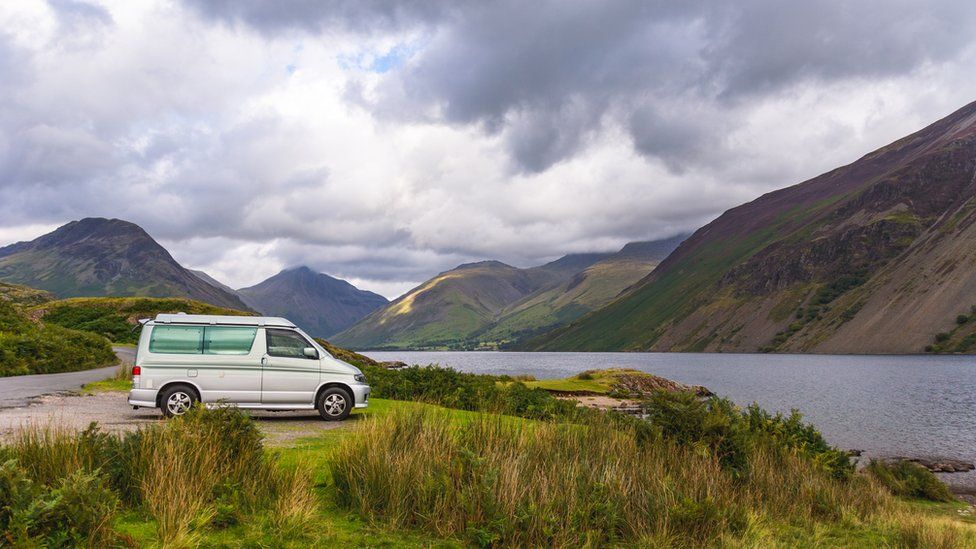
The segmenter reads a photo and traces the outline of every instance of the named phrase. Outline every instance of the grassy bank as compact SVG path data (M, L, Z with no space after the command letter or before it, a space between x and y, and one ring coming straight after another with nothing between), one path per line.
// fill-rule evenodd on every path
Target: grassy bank
M831 447L797 414L775 416L754 406L742 409L721 398L701 398L686 392L656 392L641 403L647 420L572 407L546 390L509 378L463 374L446 368L420 367L387 370L363 357L351 356L367 372L374 391L370 407L336 429L271 450L264 448L254 421L233 410L196 410L188 417L155 425L138 433L114 436L93 431L76 434L29 430L0 449L0 510L0 536L10 543L118 545L292 546L301 547L326 543L356 546L581 546L770 547L968 547L976 545L976 528L931 473L913 466L874 464L865 472L854 472L845 454Z
M235 316L254 314L252 313L224 308L185 298L107 297L85 297L52 301L34 306L30 311L36 316L43 319L45 323L98 334L116 343L134 344L138 342L139 332L137 328L139 319L154 318L157 314L184 312L188 314L225 315Z
M77 330L70 329L40 321L29 314L28 308L47 299L48 295L44 292L21 286L0 283L0 376L5 376L85 370L114 363L116 358L107 340L97 335Z
M376 399L366 417L356 413L345 427L299 441L292 447L270 451L264 448L255 425L245 414L231 410L196 410L190 416L117 437L92 429L79 434L40 429L27 430L0 448L0 537L11 545L180 546L306 546L330 542L353 546L616 545L767 547L824 546L960 547L975 541L971 527L952 517L954 504L908 504L872 477L861 474L840 477L801 448L777 443L778 437L763 435L749 450L744 469L724 459L712 441L689 443L672 434L648 435L603 415L578 422L542 421L447 409L427 404Z

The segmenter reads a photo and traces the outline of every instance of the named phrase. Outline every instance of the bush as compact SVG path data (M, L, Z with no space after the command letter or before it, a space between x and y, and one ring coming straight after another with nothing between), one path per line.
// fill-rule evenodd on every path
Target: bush
M963 325L967 323L970 319L971 318L967 315L963 314L957 316L956 321L957 325Z
M941 332L936 334L935 338L936 342L941 343L945 342L949 340L951 336L952 335L946 332Z
M66 329L59 326L33 322L14 304L0 298L0 376L22 375L36 373L51 373L89 369L113 363L117 360L108 341L96 335L75 330Z
M727 399L713 397L703 400L690 393L671 393L662 391L654 394L643 406L648 421L667 438L684 445L707 447L715 454L721 464L738 477L748 474L749 459L756 447L763 446L776 447L808 457L825 472L837 479L849 479L854 469L845 453L830 446L813 425L803 423L801 414L795 410L788 416L770 413L753 404L742 411Z
M943 502L954 501L955 499L947 486L943 483L932 473L918 464L905 461L893 462L886 462L873 459L867 468L868 473L876 479L894 495L912 498Z
M98 471L92 472L76 470L65 475L52 487L46 487L31 480L26 471L19 466L16 460L7 460L0 468L0 532L5 540L14 545L34 546L39 545L56 547L105 544L116 537L110 523L118 511L119 501Z
M370 384L373 396L377 398L418 401L461 410L493 412L535 419L571 418L580 413L574 403L558 399L543 389L527 387L522 383L509 377L462 373L450 368L435 366L414 366L397 369L387 369L380 366L367 365L362 368Z

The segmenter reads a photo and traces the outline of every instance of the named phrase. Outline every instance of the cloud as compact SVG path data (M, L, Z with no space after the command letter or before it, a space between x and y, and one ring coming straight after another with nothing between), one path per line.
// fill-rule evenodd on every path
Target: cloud
M628 241L665 237L696 228L730 207L844 164L969 102L976 79L976 6L965 2L821 1L800 5L769 1L717 2L578 1L565 2L208 1L34 0L0 5L0 241L92 214L130 219L164 242L179 260L239 287L253 284L285 267L304 264L390 295L460 263L493 257L520 266L543 263L565 253L616 249Z

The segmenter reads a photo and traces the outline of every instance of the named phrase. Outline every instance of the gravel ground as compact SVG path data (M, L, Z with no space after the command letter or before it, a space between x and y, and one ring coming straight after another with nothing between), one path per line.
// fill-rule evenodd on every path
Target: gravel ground
M0 409L0 439L7 439L17 430L30 425L48 425L75 430L85 429L91 422L96 422L106 431L113 432L132 431L143 425L159 423L164 421L159 410L141 408L135 411L126 402L127 392L100 392L90 395L47 395L35 399L26 407ZM288 445L296 439L333 429L352 427L360 416L355 415L343 422L328 422L321 420L316 411L277 412L250 411L259 427L265 434L267 443L272 446Z

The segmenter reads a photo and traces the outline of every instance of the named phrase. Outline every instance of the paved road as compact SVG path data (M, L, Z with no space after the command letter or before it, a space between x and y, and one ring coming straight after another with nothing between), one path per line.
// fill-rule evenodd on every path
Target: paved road
M113 376L117 370L117 366L74 372L17 376L0 378L0 408L24 407L33 399L43 395L61 393L78 390L84 384L109 378ZM130 347L112 347L120 359L129 365L134 361L135 349Z

